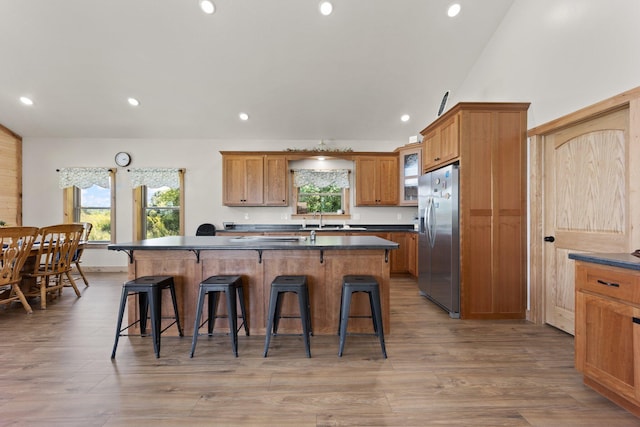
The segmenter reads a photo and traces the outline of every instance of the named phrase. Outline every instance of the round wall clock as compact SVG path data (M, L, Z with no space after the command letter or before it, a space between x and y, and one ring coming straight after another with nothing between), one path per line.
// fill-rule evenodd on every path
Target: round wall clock
M125 167L129 165L131 161L131 157L128 153L124 152L118 152L115 156L115 162L117 165L121 167Z

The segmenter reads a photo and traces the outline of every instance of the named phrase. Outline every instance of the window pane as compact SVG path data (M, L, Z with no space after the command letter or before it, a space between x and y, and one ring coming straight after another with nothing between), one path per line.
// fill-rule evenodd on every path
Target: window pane
M81 189L81 207L107 208L111 208L111 192L110 188L104 188L94 185L92 187L85 189Z
M92 223L93 227L88 239L90 241L111 241L111 213L110 209L93 209L83 208L80 212L79 222L87 222Z
M413 153L404 156L404 176L415 176L419 174L418 161L418 153Z
M86 189L80 189L80 200L79 213L76 213L76 220L80 222L90 222L93 226L92 231L89 237L89 241L106 242L111 242L111 189L94 185Z
M334 186L330 186L321 188L311 185L306 185L298 188L298 206L297 213L329 212L334 213L339 209L343 209L342 200L343 190Z
M178 235L180 234L180 190L167 187L161 187L159 188L147 188L146 195L145 223L146 233L146 238L151 238Z

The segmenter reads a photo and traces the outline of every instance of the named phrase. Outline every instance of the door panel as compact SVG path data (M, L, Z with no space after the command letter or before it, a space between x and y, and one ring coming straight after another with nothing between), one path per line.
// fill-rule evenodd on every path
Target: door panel
M628 199L627 195L628 167L628 111L626 108L545 136L544 232L544 236L554 236L555 242L546 242L543 248L545 301L545 322L573 334L575 305L574 296L574 263L566 257L571 252L625 252L629 250Z

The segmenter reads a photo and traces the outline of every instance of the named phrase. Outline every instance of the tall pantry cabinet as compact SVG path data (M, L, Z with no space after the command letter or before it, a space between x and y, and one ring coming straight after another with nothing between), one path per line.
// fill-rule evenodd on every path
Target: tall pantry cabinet
M422 131L423 141L423 173L451 163L460 162L459 218L460 222L460 283L461 317L469 319L521 319L526 315L526 141L528 103L459 103Z

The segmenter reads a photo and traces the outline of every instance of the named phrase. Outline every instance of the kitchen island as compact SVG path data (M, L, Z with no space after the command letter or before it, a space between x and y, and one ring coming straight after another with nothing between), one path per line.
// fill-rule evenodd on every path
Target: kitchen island
M192 335L199 283L211 275L241 275L243 279L250 334L265 335L270 285L277 275L306 275L308 279L311 304L313 334L324 334L335 335L338 329L342 276L348 274L365 274L374 276L380 285L385 334L390 332L389 312L389 263L390 251L398 248L398 244L375 236L318 236L313 242L306 236L174 236L108 245L108 249L127 252L129 259L129 279L150 275L170 275L174 277L181 320L186 335ZM366 295L354 295L351 311L352 315L368 315L370 311ZM371 319L350 319L349 332L372 332ZM282 318L279 330L284 333L299 330L299 319ZM297 302L292 295L286 295L282 314L297 314ZM129 318L138 317L136 304L129 304ZM215 325L216 330L225 331L228 326L221 321ZM168 299L163 299L163 312L170 313ZM224 313L223 304L219 304L219 312Z

